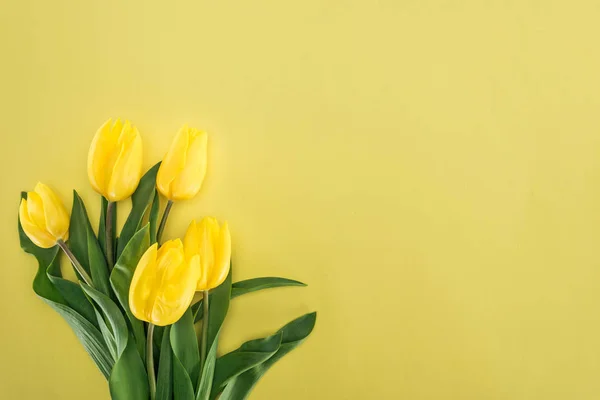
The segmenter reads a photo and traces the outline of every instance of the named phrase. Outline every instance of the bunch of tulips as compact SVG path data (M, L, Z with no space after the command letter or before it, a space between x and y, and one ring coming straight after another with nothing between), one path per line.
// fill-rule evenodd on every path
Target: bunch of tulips
M46 185L38 182L33 191L22 193L19 209L19 230L21 247L38 260L38 270L33 283L33 290L65 319L108 381L111 397L115 399L235 400L247 398L255 384L271 365L301 343L311 332L316 321L316 313L310 313L293 320L271 336L248 341L228 354L217 356L218 338L232 298L263 289L286 286L306 286L298 281L275 277L261 277L232 283L231 252L232 246L228 222L220 223L213 216L191 221L183 239L161 240L173 204L196 196L202 185L207 167L207 133L185 126L179 130L163 160L143 174L143 147L140 132L130 121L108 120L96 133L89 149L87 171L90 184L101 196L101 214L97 231L93 228L81 198L75 190L70 215L58 195ZM129 198L132 204L131 211L117 236L117 204ZM63 278L60 266L62 252L67 256L75 271L76 281ZM166 198L166 204L161 208L161 198ZM198 334L195 323L202 324Z

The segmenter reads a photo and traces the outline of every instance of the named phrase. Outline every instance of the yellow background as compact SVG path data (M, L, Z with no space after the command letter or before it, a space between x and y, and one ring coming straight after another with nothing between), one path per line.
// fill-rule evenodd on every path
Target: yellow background
M143 135L147 167L160 159L180 124L187 123L211 133L209 172L200 196L175 207L166 234L170 237L182 235L190 218L210 214L230 220L234 244L235 280L270 274L299 279L311 286L258 293L234 300L222 343L222 351L231 350L244 340L271 332L292 318L314 309L320 312L314 336L265 375L251 399L600 399L600 197L600 7L596 1L389 0L219 1L17 1L3 2L0 18L0 142L2 263L0 285L0 397L7 399L107 399L107 385L64 321L30 290L36 262L18 248L16 221L19 192L40 180L54 187L70 207L72 187L79 190L96 222L99 199L88 184L85 171L87 149L95 131L110 115L131 118Z

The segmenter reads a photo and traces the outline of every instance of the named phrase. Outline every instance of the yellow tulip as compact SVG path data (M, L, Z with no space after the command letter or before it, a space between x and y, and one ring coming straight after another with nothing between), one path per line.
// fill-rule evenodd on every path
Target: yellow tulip
M172 324L179 320L189 306L193 298L199 274L199 256L186 260L181 239L166 241L159 249L156 243L151 246L140 259L131 282L129 294L129 306L136 318L160 326Z
M207 133L185 126L179 130L161 164L157 176L157 188L165 197L172 201L190 199L198 193L201 187L206 172L207 162L207 141L208 137Z
M42 248L50 248L56 245L59 240L63 241L67 240L70 220L69 214L61 201L55 193L47 186L39 182L32 192L27 192L27 199L22 199L19 209L19 218L24 232L33 243Z
M142 139L137 129L128 120L123 124L118 118L113 125L111 118L99 128L94 137L89 150L87 167L89 180L93 188L111 202L119 201L131 196L137 187L142 175Z
M209 290L218 286L225 280L229 272L231 255L231 239L229 230L226 221L221 227L215 218L209 217L205 217L198 223L192 221L186 233L184 240L184 247L186 256L190 259L196 255L200 256L199 265L200 273L196 288L199 292Z

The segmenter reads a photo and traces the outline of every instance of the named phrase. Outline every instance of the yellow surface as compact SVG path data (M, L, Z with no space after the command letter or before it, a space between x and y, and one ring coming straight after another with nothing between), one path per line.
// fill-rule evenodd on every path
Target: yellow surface
M161 158L179 127L185 123L210 132L208 177L197 199L175 206L166 237L182 236L191 218L209 214L231 221L235 279L274 274L306 281L311 286L260 293L234 300L221 348L230 351L242 340L269 333L293 317L315 309L320 313L313 337L264 376L251 399L600 399L600 60L598 46L600 9L595 1L392 0L218 1L14 1L4 2L0 16L0 112L2 277L0 281L1 332L0 397L7 399L108 399L107 385L63 320L30 290L36 262L18 249L16 222L19 191L46 181L70 205L70 190L77 187L95 220L100 206L85 173L88 146L96 129L110 116L128 117L141 130L147 167Z

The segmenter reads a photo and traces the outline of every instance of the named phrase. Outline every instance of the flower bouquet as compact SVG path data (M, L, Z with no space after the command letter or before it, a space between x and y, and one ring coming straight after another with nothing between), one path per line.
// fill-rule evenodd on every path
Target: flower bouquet
M231 239L228 225L210 217L191 222L183 239L161 240L173 203L194 197L199 191L206 172L207 160L207 134L184 126L178 133L162 162L157 164L142 176L142 139L137 129L128 122L108 120L96 133L89 150L87 170L91 185L101 196L101 215L96 234L89 219L82 199L75 190L70 216L57 194L40 182L33 191L22 194L19 210L19 231L21 247L38 260L38 270L33 282L34 291L64 318L108 381L111 397L115 399L237 400L247 398L254 385L273 364L304 341L313 329L317 313L309 313L290 322L270 336L245 342L236 351L217 356L218 339L231 299L254 291L283 286L306 286L298 281L274 277L265 277L232 282ZM119 234L116 228L117 203L131 197L132 208ZM64 278L61 273L60 259L62 252L69 258L77 278L76 282ZM162 196L167 200L159 222ZM200 335L195 328L197 323L201 324Z

